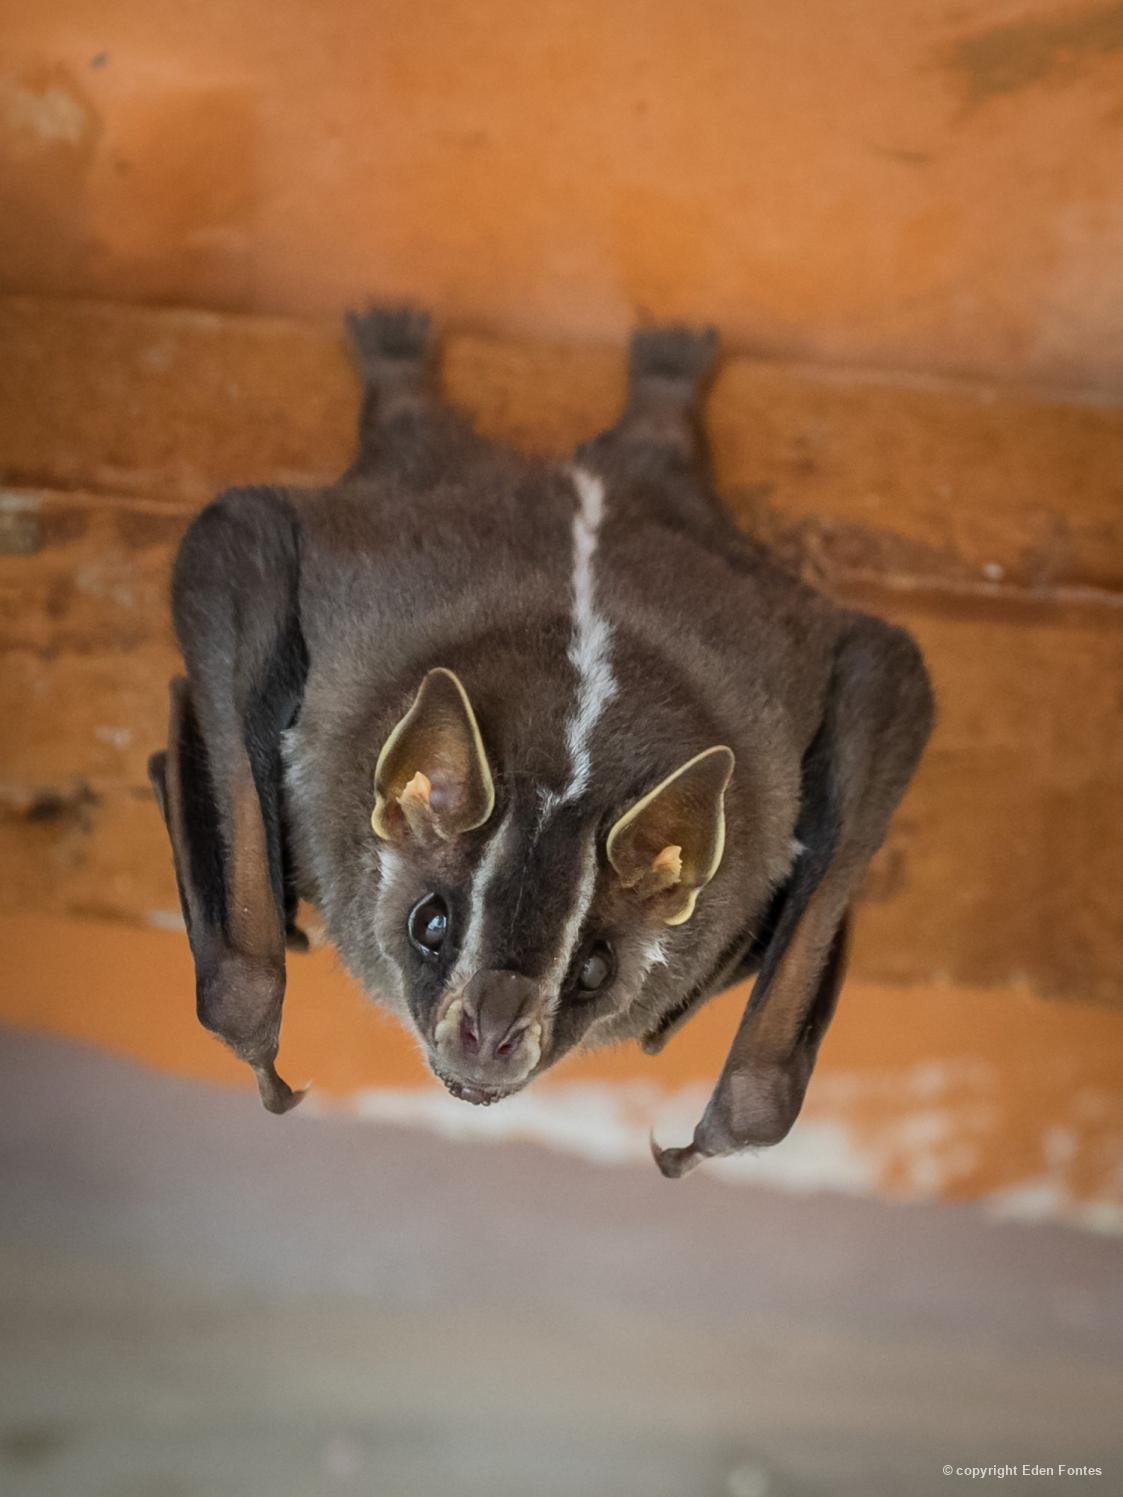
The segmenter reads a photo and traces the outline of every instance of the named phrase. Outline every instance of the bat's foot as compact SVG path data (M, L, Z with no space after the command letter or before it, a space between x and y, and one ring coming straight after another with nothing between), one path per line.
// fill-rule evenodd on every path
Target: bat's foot
M430 315L424 311L406 306L377 306L361 312L349 311L345 318L345 327L360 370L369 382L376 384L386 375L400 374L401 366L414 366L422 370L428 365L432 351L432 327Z
M718 357L718 336L715 328L693 328L681 325L661 325L636 331L631 338L629 354L629 378L633 393L641 393L647 385L654 384L665 391L667 386L679 386L684 398L691 401L700 399L712 377Z
M587 447L595 463L597 449L624 454L630 476L686 477L701 487L703 511L708 514L713 504L709 494L709 453L702 420L703 401L717 363L718 337L714 328L697 329L679 325L660 325L635 331L630 339L627 401L618 422Z

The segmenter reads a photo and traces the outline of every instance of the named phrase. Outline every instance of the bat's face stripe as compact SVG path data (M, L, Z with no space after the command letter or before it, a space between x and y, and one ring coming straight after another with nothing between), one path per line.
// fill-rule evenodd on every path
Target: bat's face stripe
M583 927L595 894L597 875L597 863L595 838L591 833L583 840L578 876L573 885L574 894L570 908L560 929L560 938L549 968L547 980L551 991L549 1002L555 1006L582 935Z
M393 955L395 945L389 925L397 918L396 913L398 906L397 889L407 869L404 859L396 849L382 842L378 848L379 881L375 900L373 921L375 937L379 947L391 964L397 976L400 997L404 998L407 980L401 965Z
M595 561L605 508L605 484L599 476L582 467L573 468L572 477L578 502L572 525L572 625L567 657L577 676L576 700L566 723L565 739L570 768L568 783L560 793L546 791L542 797L540 822L543 826L557 806L578 799L588 786L592 770L590 740L607 704L617 695L618 686L612 667L612 629L596 604Z
M449 985L452 990L481 970L518 972L538 982L544 1003L552 1003L560 990L585 925L595 892L597 868L595 831L583 825L575 808L561 808L546 828L537 828L525 799L520 799L522 816L515 809L501 843L493 842L485 856L491 867L480 866L473 882L469 924ZM485 902L477 914L475 905L481 898Z
M653 967L667 965L666 939L661 935L645 937L641 947L640 961L634 980L637 986L645 979Z
M517 842L514 807L512 806L502 820L487 845L473 875L469 889L467 921L459 953L447 989L453 993L464 985L481 966L487 950L488 926L494 903L493 888L502 877L516 848Z

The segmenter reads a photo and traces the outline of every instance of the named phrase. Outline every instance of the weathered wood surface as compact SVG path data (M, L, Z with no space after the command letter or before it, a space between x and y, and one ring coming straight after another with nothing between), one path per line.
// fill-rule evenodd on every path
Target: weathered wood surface
M827 373L735 359L722 372L711 410L720 481L739 518L839 596L883 611L914 629L929 656L941 707L933 746L870 878L855 963L864 975L890 980L1029 981L1048 994L1123 1003L1123 767L1123 417L1106 403L1069 404L1043 394ZM166 681L177 667L165 602L170 557L190 513L215 489L239 480L315 481L339 471L349 456L357 393L340 339L328 328L199 314L0 300L0 651L0 909L90 913L160 923L176 905L169 855L147 790L143 762L165 733ZM557 450L606 421L619 398L624 370L619 352L532 349L455 336L446 351L445 384L486 428L542 450Z
M794 540L823 571L891 581L896 586L935 584L999 595L1005 590L1118 589L1123 585L1123 410L1106 399L887 374L796 366L738 357L724 364L708 410L721 487L745 519ZM74 488L199 502L230 482L319 480L337 474L350 458L357 391L342 338L336 327L271 319L7 297L0 303L0 473L10 485ZM609 421L624 391L623 350L513 344L454 334L445 341L443 376L449 396L474 413L482 429L539 451L559 451Z

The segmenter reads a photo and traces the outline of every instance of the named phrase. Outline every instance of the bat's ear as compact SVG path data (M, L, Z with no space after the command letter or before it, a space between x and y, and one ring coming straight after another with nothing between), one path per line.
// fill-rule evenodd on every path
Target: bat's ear
M906 634L880 621L856 614L837 648L824 717L803 761L801 807L795 835L802 848L788 882L773 901L760 971L719 1081L689 1147L652 1150L663 1174L677 1178L705 1158L781 1141L798 1116L823 1035L832 1017L845 970L850 904L867 866L914 771L932 725L932 702L927 673L917 648Z
M734 755L727 746L714 746L686 762L626 810L612 828L607 838L606 855L622 884L668 925L679 925L691 917L699 893L719 869L725 841L724 794L734 769Z
M414 838L424 842L447 842L488 822L494 807L496 790L476 717L464 686L453 672L439 667L427 673L412 705L390 734L379 755L375 773L375 804L371 823L379 838L396 844Z
M308 666L298 607L299 536L295 514L281 495L249 489L218 499L195 520L179 552L173 585L173 612L189 676L172 681L168 748L150 759L149 773L171 839L181 902L195 965L198 1018L254 1069L263 1103L271 1112L285 1112L301 1099L278 1075L275 1067L285 983L286 900L281 799L281 735L298 713Z

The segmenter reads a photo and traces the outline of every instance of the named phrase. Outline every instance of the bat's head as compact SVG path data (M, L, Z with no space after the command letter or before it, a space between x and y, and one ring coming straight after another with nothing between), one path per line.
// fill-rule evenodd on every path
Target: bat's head
M733 770L733 752L720 744L696 753L623 805L600 802L587 784L568 794L491 763L469 696L456 674L439 668L427 674L410 708L388 736L376 762L372 827L378 839L380 875L373 920L378 944L397 970L401 994L435 1073L455 1096L474 1103L490 1103L515 1092L593 1031L608 1031L636 1002L653 967L663 963L670 934L686 924L722 860L725 836L724 794Z

